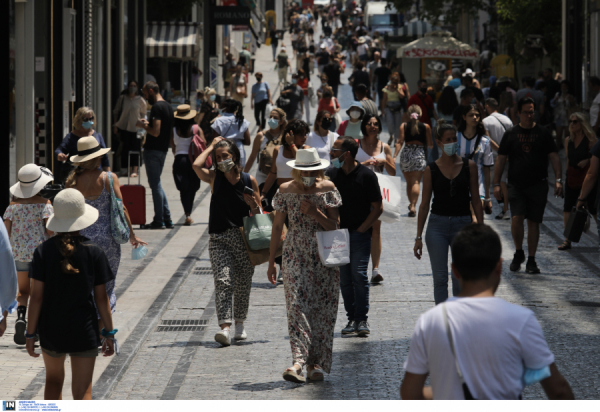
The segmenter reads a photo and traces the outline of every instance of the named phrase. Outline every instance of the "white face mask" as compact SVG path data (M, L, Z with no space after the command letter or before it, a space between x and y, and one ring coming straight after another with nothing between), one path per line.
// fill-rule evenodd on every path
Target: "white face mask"
M359 118L362 112L355 110L352 111L351 110L349 114L351 118L355 120Z
M302 180L302 181L305 187L311 187L314 183L316 179L316 175L315 177L304 177L303 175Z

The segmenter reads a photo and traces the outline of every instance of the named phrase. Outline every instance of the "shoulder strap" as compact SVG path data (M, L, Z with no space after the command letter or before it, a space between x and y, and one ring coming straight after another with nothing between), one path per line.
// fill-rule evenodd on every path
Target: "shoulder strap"
M245 186L252 188L252 184L250 176L248 173L242 172L241 174L241 178Z
M108 171L103 178L103 187L104 185L104 178L108 175L109 180L110 192L112 198L114 198L116 196L114 192L113 185L113 176L112 172Z
M503 122L496 116L495 117L493 113L491 116L495 118L497 122L499 122L503 128L506 133L506 131L507 129Z
M481 142L482 136L479 132L475 142L475 145L473 150L468 157L469 160L471 160L474 156Z

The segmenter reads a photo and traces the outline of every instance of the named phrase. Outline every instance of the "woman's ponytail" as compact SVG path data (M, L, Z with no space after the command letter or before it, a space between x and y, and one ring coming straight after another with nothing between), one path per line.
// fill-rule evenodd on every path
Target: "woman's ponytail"
M61 262L61 269L64 273L69 274L79 274L79 269L74 268L70 262L69 259L74 253L76 249L76 245L75 241L70 233L62 233L60 236L60 242L59 249L61 254L64 258Z

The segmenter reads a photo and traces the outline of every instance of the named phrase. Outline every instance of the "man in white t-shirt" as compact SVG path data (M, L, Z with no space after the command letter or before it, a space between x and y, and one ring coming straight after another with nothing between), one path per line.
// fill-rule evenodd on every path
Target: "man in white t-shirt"
M412 336L409 354L404 366L406 371L400 391L402 399L409 400L423 399L456 400L468 399L468 392L475 399L519 399L526 383L531 384L539 381L550 399L574 399L570 386L558 370L539 323L531 310L507 302L494 296L500 281L502 266L500 238L490 227L482 224L470 224L457 233L452 244L452 271L461 283L461 293L421 315ZM423 387L429 374L432 387ZM537 379L528 378L534 370L539 375Z
M493 98L488 98L485 102L485 108L488 115L483 121L485 128L489 133L491 140L491 144L493 151L494 163L495 163L498 155L498 151L500 144L505 132L513 127L512 121L506 116L497 112L498 106L497 100ZM507 183L508 169L505 167L500 184L504 199L508 199L508 188ZM503 204L503 210L496 217L497 220L510 220L510 215L508 214L509 202L505 201Z

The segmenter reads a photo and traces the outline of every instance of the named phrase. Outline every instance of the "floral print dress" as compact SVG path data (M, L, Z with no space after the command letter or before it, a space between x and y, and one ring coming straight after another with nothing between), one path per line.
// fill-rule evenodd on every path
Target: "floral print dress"
M94 224L80 231L81 235L86 237L98 246L103 249L109 262L109 265L116 279L117 274L120 262L121 254L121 245L116 242L113 238L111 230L111 192L107 191L105 185L103 184L103 189L100 196L94 200L85 199L85 202L99 211L99 218ZM106 289L110 304L111 312L114 313L116 305L115 283L115 279L106 283ZM107 173L104 173L103 182L104 184L106 177Z
M301 213L300 205L303 200L311 201L323 213L328 208L336 208L342 205L340 193L336 190L314 194L276 193L272 201L274 209L288 214L289 222L288 232L284 242L282 258L282 270L288 320L288 330L292 352L293 362L302 365L320 365L326 373L330 373L332 358L333 335L337 316L340 286L339 268L335 267L331 268L325 267L321 262L318 251L316 232L324 230L314 217Z
M11 236L10 240L13 252L14 261L25 262L31 262L36 248L48 238L45 227L44 220L52 216L54 212L52 204L44 203L35 203L33 204L13 204L9 205L4 214L3 219L12 221Z

